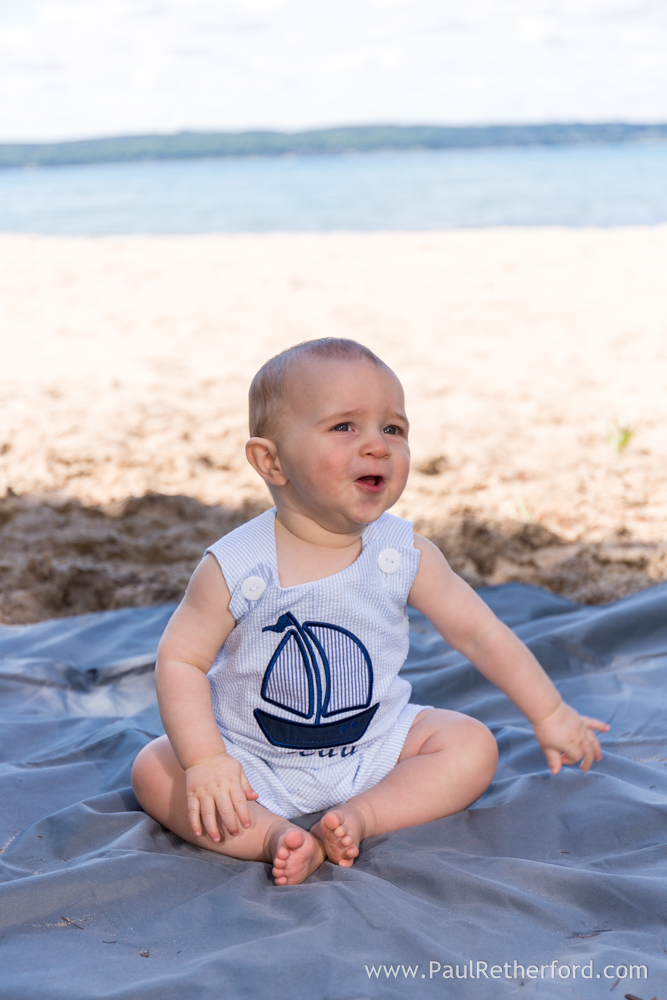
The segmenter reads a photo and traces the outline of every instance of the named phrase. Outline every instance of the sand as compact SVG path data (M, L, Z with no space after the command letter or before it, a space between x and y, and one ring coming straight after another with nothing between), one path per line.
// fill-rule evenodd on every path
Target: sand
M408 488L395 509L440 545L456 569L475 586L519 580L544 586L585 603L605 602L667 578L667 295L667 226L612 229L510 229L418 233L238 235L74 239L0 235L0 622L27 622L52 616L178 599L205 544L268 505L268 495L244 460L247 385L258 365L281 348L314 336L343 335L364 341L396 369L406 388L414 462Z

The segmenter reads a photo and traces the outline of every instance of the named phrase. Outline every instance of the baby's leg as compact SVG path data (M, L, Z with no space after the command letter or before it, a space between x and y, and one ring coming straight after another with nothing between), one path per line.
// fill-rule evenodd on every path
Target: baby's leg
M492 780L497 766L497 746L493 736L486 726L470 717L446 710L428 709L419 713L411 727L396 765L386 777L373 787L326 814L312 829L316 837L322 839L330 861L350 868L359 852L359 844L364 838L441 818L465 809L484 792Z
M222 839L216 843L204 831L200 837L196 837L189 823L185 786L185 774L176 757L167 736L152 741L137 755L132 772L132 783L135 794L145 811L163 825L191 843L209 850L240 859L271 863L276 885L298 884L320 866L326 857L321 841L284 818L274 814L255 801L248 801L251 825L247 830L241 827L238 835L232 836L225 831L218 816L218 826Z

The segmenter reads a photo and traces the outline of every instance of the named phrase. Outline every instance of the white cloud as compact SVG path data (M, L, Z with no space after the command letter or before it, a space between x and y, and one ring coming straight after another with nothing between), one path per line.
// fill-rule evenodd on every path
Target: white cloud
M298 128L316 125L386 121L451 123L568 120L667 120L667 4L662 0L445 0L339 0L335 5L299 0L76 0L0 0L0 138L37 139L182 129Z

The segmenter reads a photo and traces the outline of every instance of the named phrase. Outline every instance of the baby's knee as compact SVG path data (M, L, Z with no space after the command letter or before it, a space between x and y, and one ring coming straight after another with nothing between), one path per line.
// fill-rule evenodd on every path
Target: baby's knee
M154 784L157 764L152 744L148 743L139 753L135 759L131 772L131 781L133 792L140 803L143 807Z
M469 718L469 732L470 748L474 753L479 763L480 768L485 768L490 773L489 782L494 777L498 762L498 747L494 736L487 726L475 719Z

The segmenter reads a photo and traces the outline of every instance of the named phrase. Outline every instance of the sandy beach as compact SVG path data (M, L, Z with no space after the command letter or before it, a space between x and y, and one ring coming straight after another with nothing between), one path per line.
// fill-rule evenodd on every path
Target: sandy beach
M0 235L0 621L12 624L106 608L176 601L207 542L269 505L268 496L245 461L246 393L251 376L268 356L300 340L327 335L354 337L378 352L398 373L406 388L414 464L407 490L395 510L441 546L456 570L475 586L518 580L544 586L581 602L601 603L667 579L667 295L667 226L614 229L518 229L401 233L62 238Z

